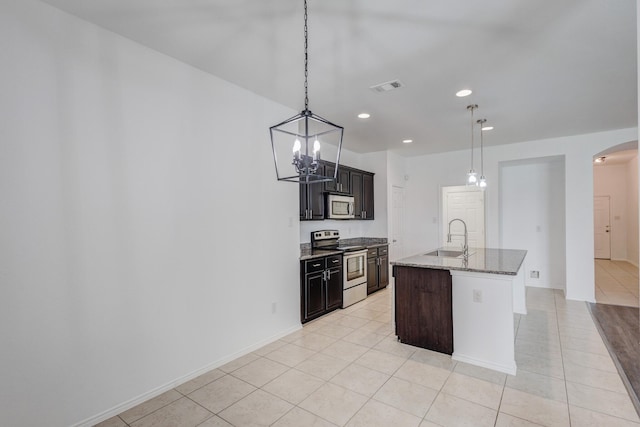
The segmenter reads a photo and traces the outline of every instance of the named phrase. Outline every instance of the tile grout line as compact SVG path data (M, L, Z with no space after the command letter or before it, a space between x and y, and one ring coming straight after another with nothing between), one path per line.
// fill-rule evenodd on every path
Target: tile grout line
M572 423L571 418L570 403L568 389L568 383L566 375L564 355L563 347L562 342L562 337L560 333L560 324L558 312L558 307L556 295L554 290L554 296L553 303L558 334L560 345L560 358L562 366L563 374L564 386L565 394L567 402L567 412L569 424L570 427ZM566 295L565 300L566 302Z
M211 411L210 410L199 403L195 401L188 396L187 395L183 395L183 397L189 400L198 406L202 407L204 409L208 412L209 412L210 416L208 417L200 423L196 425L198 426L203 423L215 416L218 415Z

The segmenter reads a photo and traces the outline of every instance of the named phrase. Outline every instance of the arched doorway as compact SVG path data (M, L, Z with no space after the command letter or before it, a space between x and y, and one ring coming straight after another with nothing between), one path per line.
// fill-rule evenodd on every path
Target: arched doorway
M594 186L594 238L595 298L597 303L632 306L637 307L639 302L638 254L638 153L637 142L631 142L612 147L595 155L593 168Z

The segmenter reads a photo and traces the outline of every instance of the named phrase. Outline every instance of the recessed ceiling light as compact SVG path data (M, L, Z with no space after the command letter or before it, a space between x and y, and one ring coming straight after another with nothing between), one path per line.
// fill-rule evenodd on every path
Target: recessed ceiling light
M593 161L596 163L604 163L606 159L606 157L604 156L602 156L597 158Z
M492 130L495 128L492 126L485 126L481 128L483 129L481 130L486 131Z
M471 93L472 95L472 91L468 89L464 89L457 92L456 91L456 96L459 97L465 97L470 95Z
M404 139L402 142L406 144L411 143L414 141L411 139Z
M368 113L362 113L358 114L358 117L362 119L365 119L370 118L370 114Z

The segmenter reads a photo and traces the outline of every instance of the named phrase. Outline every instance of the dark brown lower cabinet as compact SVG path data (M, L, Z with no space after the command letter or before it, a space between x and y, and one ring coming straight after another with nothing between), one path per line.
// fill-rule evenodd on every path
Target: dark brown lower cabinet
M341 307L343 300L343 272L342 267L338 267L334 268L327 269L326 287L327 291L326 300L326 310L329 311Z
M303 261L301 261L301 318L302 324L306 322L341 307L343 299L343 282L342 255L335 255L326 257Z
M304 286L304 298L302 302L303 315L305 319L310 319L322 314L326 311L326 306L325 302L326 298L326 290L324 270L322 272L313 274L306 274Z
M395 280L395 308L396 334L400 342L439 352L449 354L453 353L452 285L452 279L449 270L430 269L399 266L394 266L393 273Z
M386 287L389 283L389 269L388 246L368 249L367 260L367 294L370 294Z

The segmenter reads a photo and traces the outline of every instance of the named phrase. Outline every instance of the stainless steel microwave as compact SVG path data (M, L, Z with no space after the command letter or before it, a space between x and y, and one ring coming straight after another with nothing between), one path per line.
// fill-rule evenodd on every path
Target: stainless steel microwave
M352 219L355 217L354 212L354 196L342 195L327 193L326 198L326 218L331 219Z

